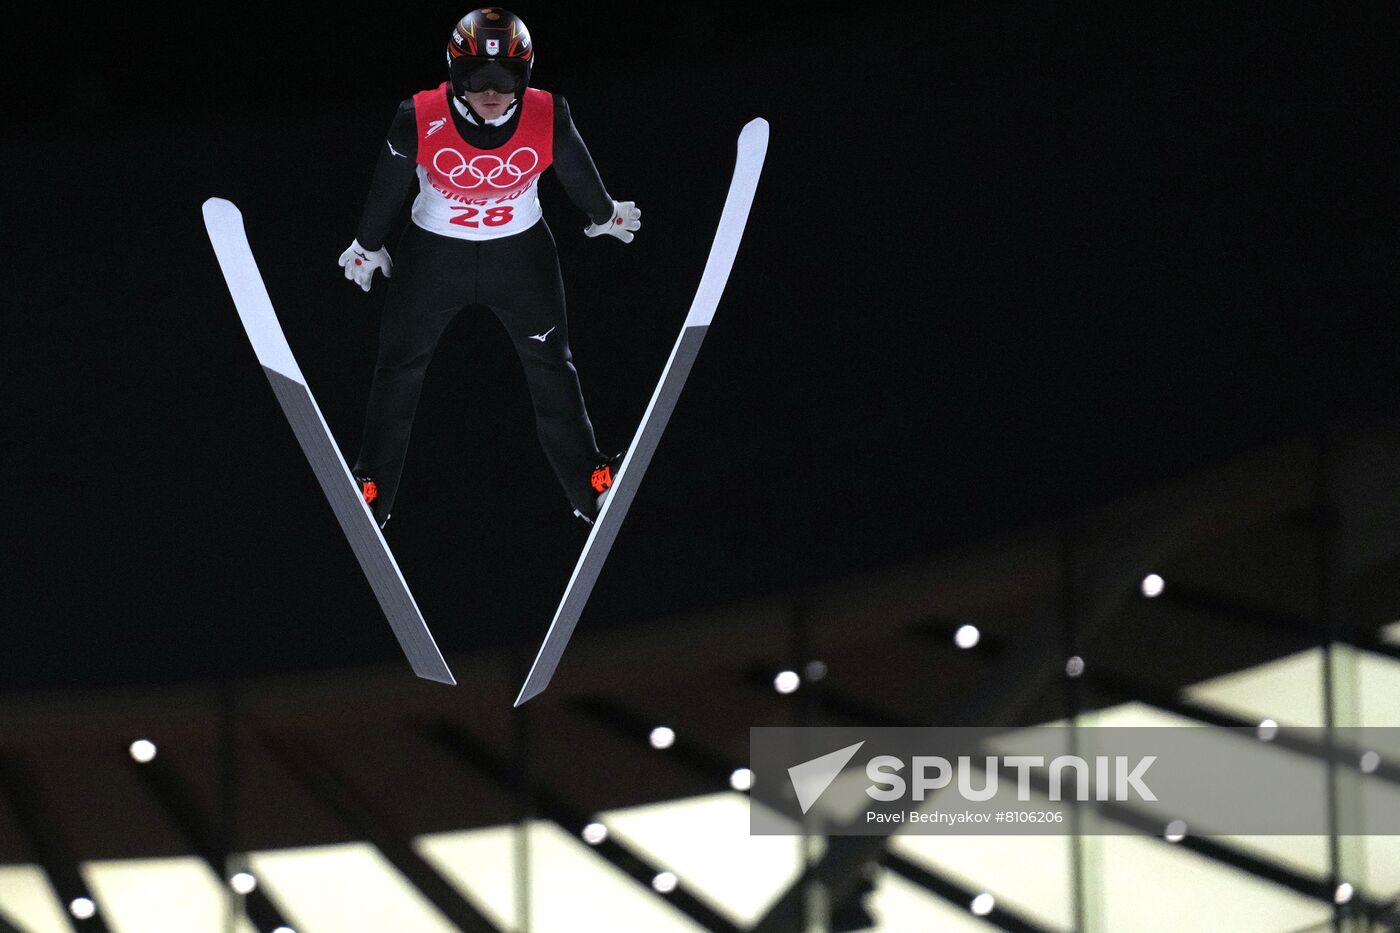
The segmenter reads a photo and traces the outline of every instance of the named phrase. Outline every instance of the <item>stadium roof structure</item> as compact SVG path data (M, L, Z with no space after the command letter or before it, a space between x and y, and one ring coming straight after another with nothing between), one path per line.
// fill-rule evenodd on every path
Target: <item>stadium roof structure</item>
M807 883L818 879L829 894L830 928L1070 930L1090 912L1109 929L1149 930L1186 910L1197 930L1239 930L1240 917L1269 918L1269 930L1325 929L1338 905L1338 878L1354 886L1347 909L1394 921L1400 859L1390 838L1375 838L1350 874L1324 837L1165 840L1160 832L1097 838L1092 859L1070 839L893 837L813 840L749 836L746 799L749 727L771 725L1025 725L1049 722L1236 725L1396 724L1400 715L1400 429L1369 424L1298 439L1046 528L1025 529L963 551L805 589L621 628L582 629L550 691L516 711L510 706L530 645L449 658L462 683L456 690L415 680L397 666L128 690L11 695L0 698L0 931L219 929L232 896L248 930L493 929L790 930L810 908ZM996 905L979 915L968 907L982 893ZM1396 771L1383 766L1372 779L1395 783Z

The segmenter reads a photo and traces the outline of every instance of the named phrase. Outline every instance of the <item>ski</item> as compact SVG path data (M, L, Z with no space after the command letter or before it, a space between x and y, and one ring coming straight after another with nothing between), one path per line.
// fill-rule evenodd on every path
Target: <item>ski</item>
M769 124L761 118L750 121L740 133L734 174L713 244L696 294L682 328L604 504L595 520L553 619L514 705L518 707L547 688L591 593L676 404L716 310L734 262L765 159L769 135Z
M455 685L455 679L441 655L381 531L361 495L286 340L250 248L240 211L228 200L211 198L202 205L205 225L243 327L279 403L411 667L419 678Z

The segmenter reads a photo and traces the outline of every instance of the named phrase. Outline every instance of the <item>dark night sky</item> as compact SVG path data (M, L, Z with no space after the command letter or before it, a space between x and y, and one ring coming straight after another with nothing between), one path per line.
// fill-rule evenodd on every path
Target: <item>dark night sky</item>
M768 164L724 303L580 630L787 588L942 551L1010 527L1045 522L1346 414L1389 415L1398 404L1394 5L1221 13L1177 5L1068 11L1033 2L918 14L697 4L519 4L539 51L536 85L565 94L612 195L638 201L645 224L632 246L584 239L583 222L551 177L541 187L569 293L573 349L602 446L620 449L640 415L699 279L744 121L764 115L773 127ZM419 6L175 19L108 6L78 22L10 23L0 221L5 232L7 485L5 632L0 690L291 670L393 659L398 652L242 334L201 225L200 202L215 194L237 202L290 342L344 450L357 447L383 289L364 295L344 281L335 260L351 239L386 125L399 99L442 80L442 46L462 7ZM445 652L542 634L587 530L572 518L539 450L519 365L493 318L462 315L431 367L390 541Z

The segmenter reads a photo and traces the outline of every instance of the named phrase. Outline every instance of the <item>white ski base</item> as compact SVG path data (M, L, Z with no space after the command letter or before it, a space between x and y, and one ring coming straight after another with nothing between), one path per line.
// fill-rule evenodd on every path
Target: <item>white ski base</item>
M287 343L249 245L240 211L227 200L212 197L202 205L206 228L244 328L281 407L415 675L447 685L456 681L441 655L394 558L356 484Z
M729 277L756 190L767 149L770 126L761 118L750 121L740 133L733 179L701 281L684 324L603 507L595 521L544 640L514 705L519 706L543 691L550 682L596 582L688 376Z

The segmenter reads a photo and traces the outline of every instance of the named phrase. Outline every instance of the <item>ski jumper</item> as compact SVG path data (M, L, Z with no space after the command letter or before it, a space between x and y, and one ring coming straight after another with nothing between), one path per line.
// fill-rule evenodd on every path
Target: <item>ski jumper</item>
M481 305L494 313L509 334L521 362L533 402L539 440L571 505L590 518L596 510L589 476L601 459L569 349L564 290L553 237L541 214L537 194L539 174L553 165L571 199L596 223L610 219L613 206L572 123L562 98L528 87L504 123L494 127L476 119L444 86L415 95L400 108L379 164L357 239L370 250L380 247L415 178L419 184L411 218L397 246L380 327L378 354L355 474L372 478L379 489L374 509L379 521L387 519L400 483L414 416L426 371L441 335L462 308Z

